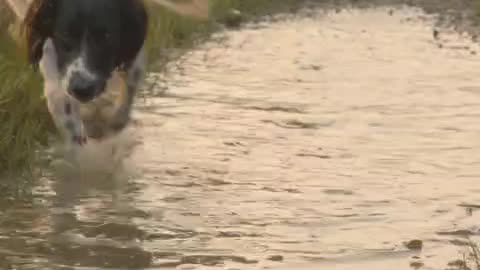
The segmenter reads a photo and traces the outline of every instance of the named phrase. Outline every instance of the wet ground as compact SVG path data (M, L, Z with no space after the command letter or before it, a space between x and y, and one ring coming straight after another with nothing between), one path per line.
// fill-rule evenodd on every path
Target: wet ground
M138 121L122 144L124 167L102 177L93 172L53 174L40 182L34 201L6 209L0 221L0 262L11 269L279 269L443 269L450 267L468 251L468 238L479 241L479 162L476 156L480 149L480 76L479 45L447 29L434 30L432 18L413 8L374 8L323 12L319 11L219 34L215 40L190 53L169 75L170 89L158 98L150 96L135 111ZM94 146L96 155L83 157L84 164L103 164L112 154Z

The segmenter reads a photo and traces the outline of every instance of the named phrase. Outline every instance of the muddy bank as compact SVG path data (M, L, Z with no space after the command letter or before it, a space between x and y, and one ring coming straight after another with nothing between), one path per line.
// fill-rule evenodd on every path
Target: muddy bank
M450 27L460 32L468 32L475 40L480 33L480 19L479 15L480 7L478 0L458 0L450 1L428 0L342 0L338 1L324 0L313 0L311 1L305 1L304 6L320 7L323 8L340 10L346 7L362 8L383 7L392 7L407 6L420 8L428 14L435 15L435 24L441 29L446 27Z

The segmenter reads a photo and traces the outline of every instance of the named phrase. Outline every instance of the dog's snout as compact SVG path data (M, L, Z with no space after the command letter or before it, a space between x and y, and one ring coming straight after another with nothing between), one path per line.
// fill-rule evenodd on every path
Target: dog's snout
M90 79L85 76L80 75L82 74L77 73L71 78L68 89L70 94L78 100L83 103L88 102L95 98L97 91L97 84L95 80Z

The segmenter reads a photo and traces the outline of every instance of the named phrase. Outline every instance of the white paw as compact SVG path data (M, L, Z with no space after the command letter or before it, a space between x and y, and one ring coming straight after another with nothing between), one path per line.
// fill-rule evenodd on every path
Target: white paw
M78 104L74 101L68 98L64 102L63 106L64 108L63 114L64 120L64 125L67 135L70 136L72 143L77 145L84 146L87 142L87 136L85 128L79 114Z
M63 132L65 135L66 139L70 141L72 145L82 146L86 145L88 140L87 137L85 130L82 124L80 123L75 123L69 119L65 122L64 123Z
M88 140L87 141L87 136L83 134L79 135L74 135L72 138L72 143L79 146L82 146L86 145Z
M85 145L87 141L87 133L80 116L79 111L78 105L74 99L73 101L70 97L63 95L53 95L54 91L50 91L50 95L47 95L47 102L50 113L57 127L62 134L66 140L74 145ZM57 92L57 93L61 93L61 90Z

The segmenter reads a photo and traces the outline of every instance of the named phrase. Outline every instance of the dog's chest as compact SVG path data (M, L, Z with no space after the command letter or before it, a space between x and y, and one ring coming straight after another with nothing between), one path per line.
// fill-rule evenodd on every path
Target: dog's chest
M118 112L127 102L128 97L127 76L125 72L114 72L112 76L108 81L104 92L95 99L90 102L80 105L80 114L82 120L86 126L95 126L95 129L110 127L118 118Z

